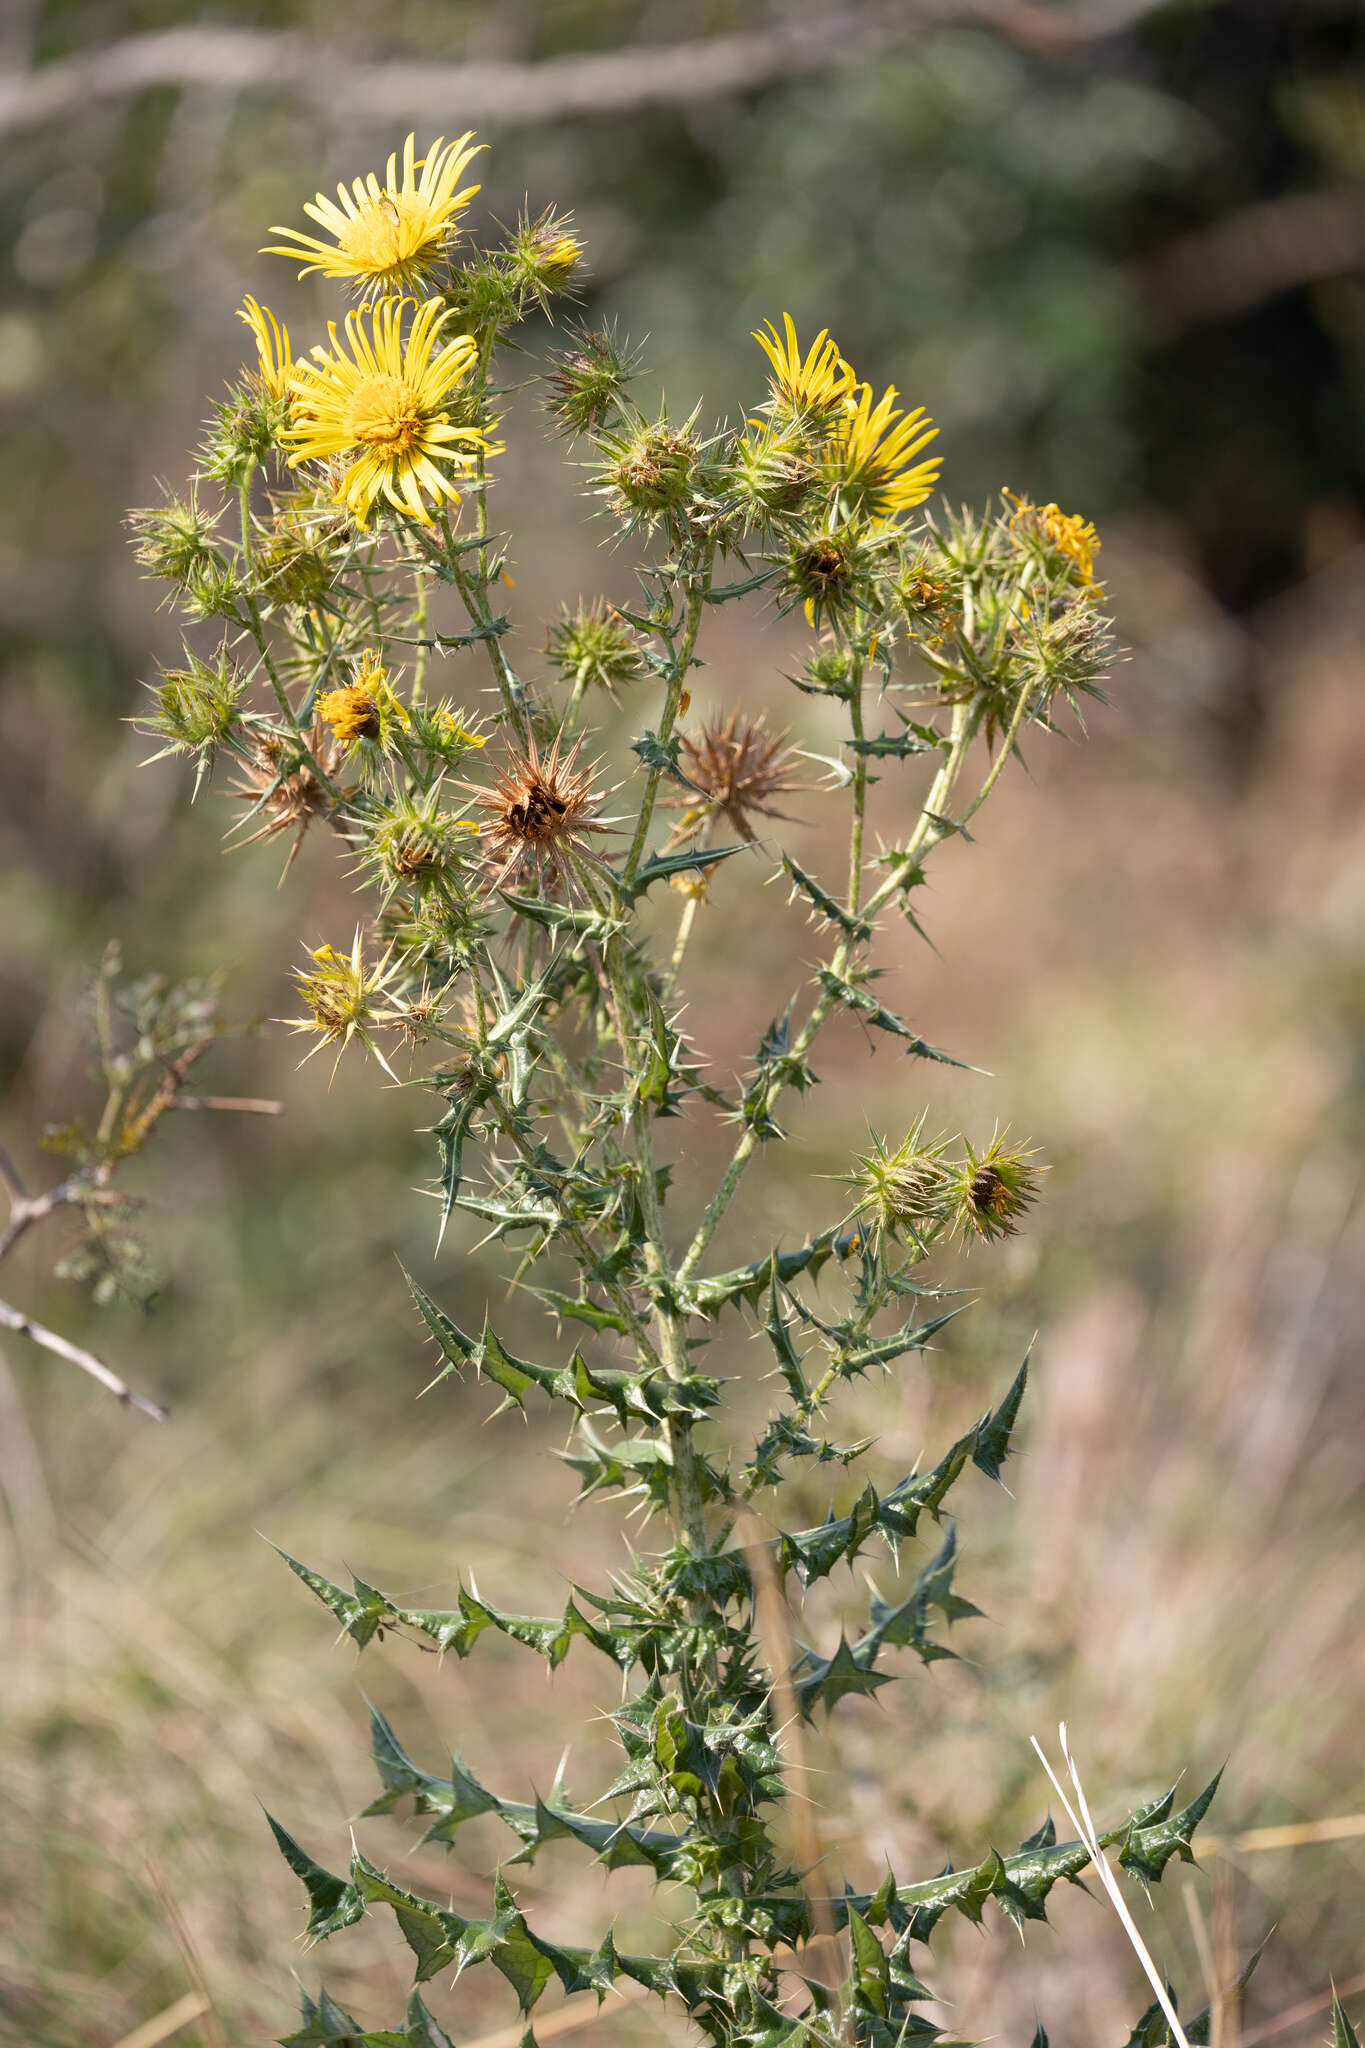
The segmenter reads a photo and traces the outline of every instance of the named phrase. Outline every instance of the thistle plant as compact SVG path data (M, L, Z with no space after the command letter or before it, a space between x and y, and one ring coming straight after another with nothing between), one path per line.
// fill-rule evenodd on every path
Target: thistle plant
M1112 652L1088 523L1010 494L983 512L926 509L939 481L932 422L858 376L828 332L803 347L790 316L765 326L736 425L642 406L635 357L612 329L570 326L547 358L540 393L610 531L638 557L638 599L576 599L524 646L502 610L507 544L492 515L499 457L519 423L507 368L523 374L526 320L572 295L584 255L569 222L547 213L482 246L464 236L468 138L399 159L306 208L322 235L277 227L274 251L357 288L361 300L304 355L254 298L242 310L257 353L213 422L189 491L135 517L139 552L204 641L154 687L146 728L209 780L219 759L232 770L237 842L330 840L361 889L360 919L296 960L299 1032L353 1071L364 1060L431 1096L436 1241L464 1219L501 1247L547 1322L537 1357L516 1356L490 1317L465 1330L435 1280L407 1282L445 1374L481 1375L511 1408L545 1401L562 1412L583 1495L618 1497L638 1520L619 1576L542 1617L502 1608L467 1587L441 1612L287 1561L360 1648L397 1633L465 1658L493 1630L555 1668L576 1644L613 1668L620 1774L580 1804L562 1783L533 1799L416 1760L375 1711L376 1815L409 1803L439 1844L478 1814L504 1823L521 1864L563 1837L609 1866L644 1865L688 1902L661 1953L560 1945L528 1923L502 1869L481 1920L402 1887L358 1847L342 1876L273 1822L320 1939L386 1907L413 1953L417 1986L490 1964L530 2014L549 1985L604 1995L622 1979L680 2004L718 2048L930 2039L920 1950L949 1913L979 1920L990 1900L1023 1928L1093 1856L1044 1821L1020 1847L935 1876L891 1875L870 1895L832 1882L797 1779L801 1724L950 1651L943 1632L978 1611L957 1589L956 1490L972 1469L996 1481L1013 1446L1028 1367L1012 1360L996 1406L907 1475L867 1474L875 1447L840 1439L839 1396L863 1375L910 1370L957 1309L931 1262L953 1242L980 1258L1024 1224L1042 1188L1041 1161L1006 1129L966 1136L876 1128L839 1188L812 1179L802 1240L776 1248L740 1221L740 1191L815 1082L820 1035L842 1015L915 1061L957 1064L881 998L876 945L889 919L912 925L935 850L968 830L1030 733L1050 733L1100 690ZM707 1078L706 1018L686 1003L690 941L723 889L738 898L778 876L807 914L821 955L813 977L774 993L771 1021L732 1090ZM744 701L688 723L706 625L744 601L792 613L807 642L790 684L843 724L837 753L818 761ZM833 1647L798 1647L804 1590L880 1548L897 1581ZM1140 1883L1190 1854L1212 1787L1178 1809L1168 1794L1101 1834ZM729 1323L754 1327L773 1365L771 1408L752 1441L703 1348ZM437 2045L447 2038L416 1988L401 2023L370 2034L319 1990L289 2042ZM787 817L843 809L848 858L811 873L782 842ZM708 1118L729 1130L729 1161L703 1188L685 1137ZM830 1510L815 1526L789 1526L790 1482L821 1467ZM896 778L895 832L875 840L869 795ZM1170 2038L1155 2006L1133 2040Z

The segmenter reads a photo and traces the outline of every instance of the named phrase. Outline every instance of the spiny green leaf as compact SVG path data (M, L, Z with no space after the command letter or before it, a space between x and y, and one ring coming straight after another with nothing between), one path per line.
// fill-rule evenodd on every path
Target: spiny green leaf
M579 908L540 897L530 897L505 890L500 892L503 900L516 914L550 931L561 932L567 931L602 945L625 927L624 920L608 916L595 910Z
M983 1417L974 1433L975 1441L971 1452L972 1462L989 1478L999 1481L1001 1467L1012 1450L1012 1436L1019 1414L1027 1384L1031 1354L1026 1356L1005 1397L993 1412Z
M307 1932L314 1939L321 1940L359 1920L365 1912L364 1901L353 1884L317 1864L287 1831L267 1813L266 1817L282 1855L305 1886L310 1904Z
M783 867L793 885L794 891L802 895L821 920L845 932L847 937L858 944L872 938L872 926L864 919L850 912L832 896L785 851L781 855Z
M1355 2029L1345 2012L1334 1989L1332 2004L1333 2037L1332 2048L1360 2048L1359 2040Z
M1148 1826L1135 1821L1120 1851L1119 1864L1145 1881L1158 1882L1173 1855L1187 1862L1195 1861L1190 1839L1212 1801L1222 1774L1221 1770L1186 1808L1168 1818L1163 1810L1160 1818Z
M845 1007L866 1019L871 1025L905 1042L907 1056L913 1055L969 1071L980 1071L925 1041L892 1012L879 1003L867 990L844 981L830 970L821 968L817 977L827 992Z
M751 593L767 585L779 572L774 568L768 568L745 580L709 589L703 593L704 602L713 605L720 605Z
M395 1914L400 1930L417 1960L416 1979L420 1984L456 1963L461 1943L473 1925L454 1913L394 1884L357 1850L352 1859L352 1876L355 1888L367 1904L387 1904Z
M354 1594L348 1594L325 1577L302 1564L277 1546L272 1545L290 1568L334 1614L359 1647L364 1648L379 1628L396 1617L396 1611L383 1595L353 1576Z
M315 2005L305 1992L301 2001L304 2024L300 2029L281 2039L280 2048L334 2048L368 2048L372 2037L367 2036L352 2017L333 2002L323 1988Z
M670 854L654 854L641 866L629 888L617 878L618 884L630 902L637 901L654 883L677 874L693 872L703 873L720 862L746 850L743 844L719 848L692 850Z

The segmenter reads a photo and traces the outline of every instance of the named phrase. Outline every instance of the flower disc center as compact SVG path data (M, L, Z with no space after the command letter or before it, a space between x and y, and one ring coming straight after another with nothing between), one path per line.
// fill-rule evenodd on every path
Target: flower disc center
M424 423L422 411L417 395L403 380L386 373L374 373L362 379L352 394L348 410L348 426L354 441L382 449L395 456L406 455L418 444Z

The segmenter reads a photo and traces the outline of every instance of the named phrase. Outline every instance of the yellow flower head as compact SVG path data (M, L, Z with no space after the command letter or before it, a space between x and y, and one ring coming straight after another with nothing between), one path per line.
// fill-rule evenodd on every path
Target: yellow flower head
M286 396L294 367L290 338L287 328L251 295L247 295L238 315L250 328L256 343L258 358L258 375L261 386L271 397L282 399Z
M389 157L383 186L373 172L354 181L350 191L338 184L339 205L320 192L302 210L334 239L330 243L293 229L276 227L272 230L288 238L286 246L272 245L261 252L306 259L300 276L316 271L332 279L351 281L365 291L415 287L436 267L450 238L455 219L481 187L475 184L456 190L459 178L481 146L472 146L472 130L446 147L439 138L422 161L419 179L414 134L405 141L401 183L394 154Z
M395 730L410 731L412 719L405 707L399 703L387 681L387 673L375 652L366 652L352 682L322 696L317 703L317 714L331 729L338 742L348 747L362 741L377 742L381 747L392 740Z
M429 524L428 502L458 498L459 491L437 461L468 468L471 448L490 445L480 431L452 425L442 405L475 363L478 345L466 335L437 346L439 331L450 312L433 299L419 307L406 338L401 330L408 299L388 299L368 311L346 315L344 344L329 323L330 351L316 345L310 360L297 364L290 383L290 423L281 438L294 449L290 464L350 457L339 479L335 496L364 528L377 499L384 498L398 511Z
M1004 494L1013 500L1017 508L1010 524L1030 529L1042 543L1069 559L1075 568L1078 580L1087 589L1097 589L1093 563L1101 544L1093 524L1083 520L1079 514L1065 515L1054 502L1038 507L1008 491Z
M766 332L753 330L753 336L768 357L771 366L770 387L773 405L797 413L828 413L843 405L855 391L856 379L853 369L843 360L827 330L822 330L803 358L791 316L784 312L782 337L771 321L765 322Z
M336 1045L338 1062L347 1045L357 1038L392 1078L396 1079L373 1035L377 1029L393 1028L399 1019L391 1004L394 981L401 971L387 953L375 964L365 959L361 930L357 928L351 953L347 956L328 944L310 950L311 967L294 970L308 1015L291 1021L295 1030L319 1034L307 1058L326 1044Z
M896 409L897 390L890 386L874 407L870 384L861 384L856 401L834 424L822 454L821 466L828 482L845 500L880 517L891 517L924 501L936 486L942 462L938 456L917 464L912 460L938 433L921 407L907 413Z

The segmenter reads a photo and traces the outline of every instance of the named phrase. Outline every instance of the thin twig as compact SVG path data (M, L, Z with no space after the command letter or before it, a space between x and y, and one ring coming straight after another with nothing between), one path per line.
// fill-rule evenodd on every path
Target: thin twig
M12 1203L22 1202L26 1196L25 1186L19 1171L5 1148L0 1145L0 1180L4 1185Z
M96 1356L55 1333L0 1299L0 1324L81 1368L105 1387L123 1404L134 1407L159 1423L168 1420L168 1410L134 1390Z
M185 1110L204 1110L275 1116L284 1114L284 1105L279 1099L235 1097L211 1095L205 1096L178 1094L169 1102L168 1107Z

